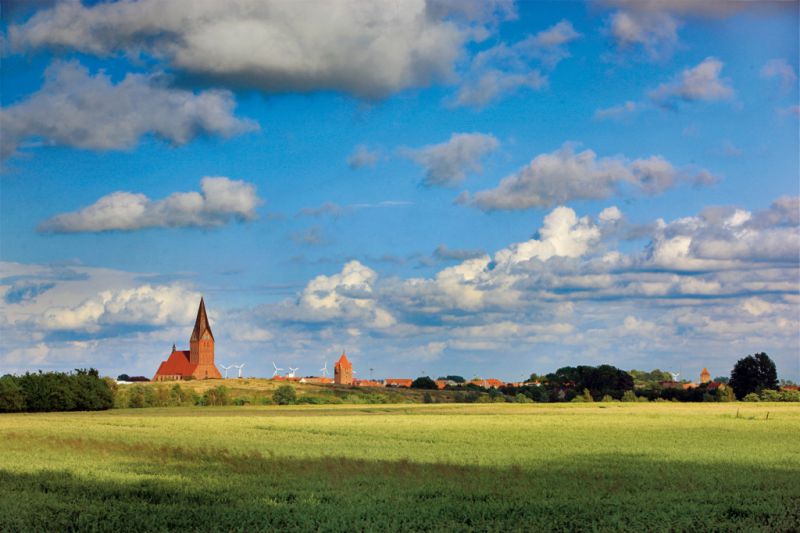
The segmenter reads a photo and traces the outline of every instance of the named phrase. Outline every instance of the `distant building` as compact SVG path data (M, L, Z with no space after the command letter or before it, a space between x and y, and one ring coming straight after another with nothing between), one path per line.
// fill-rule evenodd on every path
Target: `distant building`
M470 381L470 383L484 388L499 388L505 385L502 381L495 379L491 378L489 379L474 379Z
M326 377L305 377L300 380L301 383L318 384L333 384L333 379Z
M343 354L335 365L334 370L334 384L353 385L353 367L343 351Z
M388 378L384 380L385 386L390 387L404 387L408 388L412 386L413 380L412 379L400 378Z
M703 369L700 375L700 380L701 384L710 382L712 378L711 379L711 375L707 369L708 368L703 368Z
M353 379L353 385L360 387L382 387L385 385L380 381L375 380L359 379Z
M153 381L163 381L187 379L218 379L222 377L215 365L214 359L215 343L214 338L206 312L203 298L201 297L196 320L190 339L190 350L177 350L174 344L170 355L167 360L162 362L153 378Z

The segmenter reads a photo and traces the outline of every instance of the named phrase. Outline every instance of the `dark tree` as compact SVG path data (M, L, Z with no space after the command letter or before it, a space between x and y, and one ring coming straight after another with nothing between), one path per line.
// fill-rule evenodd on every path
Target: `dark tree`
M741 399L748 394L753 392L758 393L765 389L776 389L778 385L776 366L766 353L761 352L754 355L750 355L738 361L734 367L731 375L730 384L734 391L737 399Z
M446 376L437 378L440 380L445 380L452 381L456 383L464 383L467 381L462 376L456 375L448 375Z
M123 381L127 382L130 381L130 376L126 374L120 374L117 378L118 381Z
M422 376L424 377L419 377L412 382L411 388L416 389L423 389L434 390L438 389L436 382L428 376Z

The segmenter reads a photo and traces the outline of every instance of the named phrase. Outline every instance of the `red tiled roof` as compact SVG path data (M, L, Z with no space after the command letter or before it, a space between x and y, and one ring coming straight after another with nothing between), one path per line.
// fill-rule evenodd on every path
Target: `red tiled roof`
M385 385L389 386L389 385L406 387L410 387L413 382L413 379L399 378L388 378L384 380Z
M154 381L159 376L172 376L176 375L185 376L191 376L197 365L189 362L190 351L186 350L183 351L175 350L170 355L167 360L162 362L154 377Z
M345 353L344 352L338 361L335 365L335 368L348 368L352 369L352 365L347 358Z

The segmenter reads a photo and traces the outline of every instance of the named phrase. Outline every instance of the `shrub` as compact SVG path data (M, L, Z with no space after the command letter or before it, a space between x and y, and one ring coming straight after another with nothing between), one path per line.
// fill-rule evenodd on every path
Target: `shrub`
M744 396L743 401L750 402L759 402L760 400L759 395L754 392L753 392Z
M515 397L515 402L518 403L533 403L533 400L529 398L529 397L522 393L518 393Z
M594 400L588 388L584 388L583 391L582 395L585 402L593 402Z
M608 394L606 394L602 397L601 402L609 403L614 401L614 399ZM632 392L630 391L625 391L628 392Z
M716 394L716 400L719 402L731 402L736 400L736 398L732 388L728 386L724 386L726 387L721 387L717 389Z
M222 385L217 386L217 387L207 390L203 396L203 405L210 406L223 406L231 404L231 400L229 390L226 386Z
M762 390L759 396L761 401L765 401L774 402L781 401L781 394L775 390L766 389Z
M295 389L291 385L285 384L278 387L272 396L273 403L280 405L292 405L297 402L297 398Z
M637 398L635 392L632 390L628 390L623 393L621 400L623 402L636 402ZM647 401L646 397L644 401Z
M782 390L780 393L780 401L791 402L800 402L800 390Z
M428 404L434 403L433 397L432 397L431 393L426 391L423 396L423 403Z

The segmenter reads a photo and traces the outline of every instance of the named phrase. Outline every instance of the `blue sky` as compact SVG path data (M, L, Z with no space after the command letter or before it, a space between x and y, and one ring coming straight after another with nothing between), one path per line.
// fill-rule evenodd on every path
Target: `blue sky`
M95 366L105 373L152 374L172 345L186 345L199 295L205 296L217 338L217 361L244 363L253 375L269 375L273 360L310 375L345 349L358 367L386 377L451 374L511 379L572 364L612 363L624 368L663 368L694 376L706 365L713 375L726 375L738 357L767 350L784 378L800 379L798 100L798 4L675 1L531 2L280 3L248 2L193 4L150 0L141 2L4 4L3 29L0 251L2 304L0 371Z

